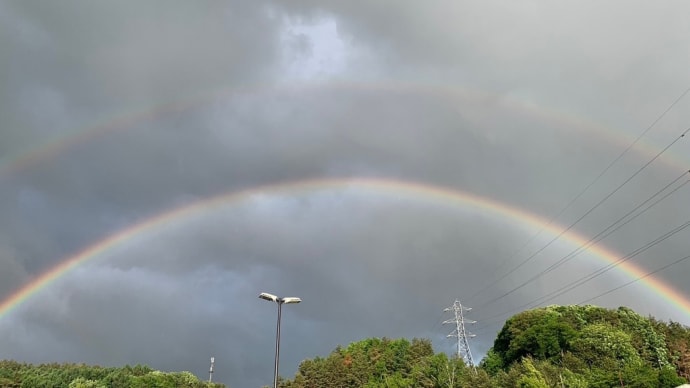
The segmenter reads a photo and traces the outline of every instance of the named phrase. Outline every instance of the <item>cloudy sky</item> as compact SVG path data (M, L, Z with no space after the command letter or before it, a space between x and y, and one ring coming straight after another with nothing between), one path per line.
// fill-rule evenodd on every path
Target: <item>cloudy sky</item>
M0 0L0 300L8 301L26 285L71 257L84 260L17 306L0 312L0 357L30 362L83 362L102 365L147 364L161 370L188 370L205 379L210 356L216 356L216 379L233 387L259 387L272 381L276 307L256 297L262 291L304 299L283 309L281 375L293 376L301 359L327 355L335 346L371 336L431 338L437 351L454 351L443 309L457 299L472 308L475 359L486 352L505 319L515 312L539 304L587 302L610 307L628 305L641 313L690 324L689 261L680 261L689 251L690 190L685 173L690 166L690 139L679 137L690 125L690 95L675 102L690 86L690 5L683 1L651 2L445 1L295 1L121 2ZM563 288L630 254L629 260L572 290ZM607 237L578 255L569 255L603 232ZM612 290L665 267L641 281Z

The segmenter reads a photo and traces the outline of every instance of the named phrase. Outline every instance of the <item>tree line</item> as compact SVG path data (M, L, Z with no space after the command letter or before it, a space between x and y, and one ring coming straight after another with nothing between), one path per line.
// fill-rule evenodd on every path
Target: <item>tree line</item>
M625 307L610 309L593 306L551 306L524 311L508 319L498 334L493 345L479 365L469 367L460 359L435 352L429 339L411 339L369 338L336 348L326 356L303 360L293 378L279 380L281 388L405 388L409 387L430 388L606 388L617 387L640 388L671 388L686 383L690 378L690 328L675 322L663 322L651 317L644 317ZM189 372L161 372L145 366L105 367L76 364L47 364L35 365L10 361L0 361L0 388L142 388L146 387L171 388L225 388L223 384L204 382Z
M35 365L6 360L0 362L0 387L5 388L146 388L154 387L159 388L225 388L223 384L212 383L200 381L196 376L189 372L161 372L142 365L118 367L104 367L79 364L59 364L55 363Z
M338 347L327 356L302 361L293 379L281 380L281 388L361 387L370 388L395 388L410 387L433 388L482 388L505 387L530 388L605 388L618 387L641 388L669 388L686 383L690 377L690 329L675 322L664 323L651 317L643 317L628 308L609 309L593 306L551 306L522 312L507 320L484 359L475 368L465 365L460 359L433 352L430 340L373 338L353 343L345 347Z

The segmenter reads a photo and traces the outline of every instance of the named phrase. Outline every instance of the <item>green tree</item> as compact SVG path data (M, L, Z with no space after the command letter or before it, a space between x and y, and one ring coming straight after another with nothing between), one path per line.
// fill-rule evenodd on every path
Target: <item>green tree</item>
M572 352L585 362L589 366L617 369L624 364L633 365L637 366L642 364L640 356L632 344L631 337L629 334L608 324L600 323L587 326L583 329L580 336L572 342Z
M561 320L563 314L554 308L527 311L517 315L508 320L496 338L493 349L502 361L492 360L492 366L501 365L505 368L526 356L531 356L541 359L551 359L559 357L563 352L568 350L570 342L577 337L577 332L567 323Z
M91 380L81 377L75 379L69 384L68 388L106 388L106 385L95 380Z
M501 356L491 348L487 353L485 357L481 360L480 364L480 368L486 371L489 375L494 376L501 370L504 368L503 360Z
M522 359L522 372L520 376L517 381L517 387L520 388L549 388L549 387L541 372L536 369L530 357Z

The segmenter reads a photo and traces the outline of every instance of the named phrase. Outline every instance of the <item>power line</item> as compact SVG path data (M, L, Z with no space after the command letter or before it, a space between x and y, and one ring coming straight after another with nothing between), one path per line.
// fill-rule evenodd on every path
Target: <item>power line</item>
M534 281L549 272L562 265L576 256L580 253L630 222L654 206L685 185L687 181L645 209L624 222L621 222L654 198L656 197L677 182L690 171L685 171L671 182L655 193L647 199L610 225L602 231L559 260L522 283L506 292L488 301L481 304L482 307L489 305L511 294ZM562 233L553 239L545 246L536 252L533 256L542 251L562 235ZM584 217L583 215L576 223ZM573 224L568 228L572 228Z
M590 239L583 245L579 247L558 262L552 265L543 271L545 274L549 272L578 255L590 247L596 244L613 233L634 220L656 205L670 196L690 182L690 179L684 182L636 214L625 220L629 216L674 184L687 174L690 173L690 171L687 171L675 179L670 183L643 202L621 217L602 231Z
M562 287L529 302L507 311L483 319L483 322L491 322L496 318L508 316L508 314L518 312L525 308L551 300L576 288L595 278L635 256L636 256L689 226L688 223L679 226L612 263L600 268L593 272L567 284ZM572 259L575 256L583 252L583 247L589 246L600 241L646 212L688 184L690 180L687 180L674 188L650 204L647 204L653 199L671 187L690 171L686 171L651 196L587 242L564 257ZM486 325L476 329L477 333L488 329L491 325ZM646 207L633 215L638 210L647 203ZM542 272L548 271L548 268Z
M690 220L663 235L639 249L613 263L611 263L606 266L601 268L593 273L582 278L563 287L550 295L545 299L538 302L539 303L543 303L549 301L574 289L598 277L625 262L665 240L669 238L690 226Z
M499 269L522 251L533 241L549 226L562 215L594 185L626 154L679 102L690 92L690 86L670 104L636 139L598 174L591 182L572 199L535 234L521 247L499 265ZM509 276L539 254L607 200L638 175L679 140L687 135L689 128L658 153L650 160L616 188L591 208L582 216L561 232L552 240L508 272L473 294L470 299L475 297ZM605 233L605 235L594 242L595 243L606 237L642 214L689 182L684 183L680 187L676 187L673 191L616 227L617 224L634 212L678 180L680 177L675 180L622 217L613 224L588 241L584 246ZM551 271L557 267L552 265L535 278ZM484 305L489 304L504 296L494 299ZM485 326L477 330L484 330L490 326ZM608 234L606 231L615 226Z
M690 220L676 227L620 258L616 261L605 266L558 289L546 295L540 297L522 305L516 307L510 310L482 319L485 322L490 321L496 318L503 317L509 314L520 311L525 308L551 300L572 290L584 284L597 277L628 260L639 255L669 238L690 226ZM486 327L482 327L477 330L483 330Z
M581 305L611 293L629 285L634 283L647 277L662 271L672 266L680 263L686 260L690 259L690 254L677 260L673 262L655 270L635 279L600 294L578 303L578 305Z
M615 287L604 292L577 303L577 305L582 305L626 287L650 276L665 270L673 266L690 259L690 255L687 255L673 262L663 266L653 271L645 273L645 274L627 282L621 285ZM485 325L475 330L475 332L482 332L492 327L491 325ZM507 313L501 314L506 315Z
M496 320L495 318L503 317L522 310L536 304L540 304L553 299L570 291L578 287L629 259L656 245L667 238L688 226L686 223L670 231L644 246L639 248L620 259L574 281L567 284L562 287L531 301L507 311L483 319L484 322ZM607 233L602 235L606 231L630 215L676 183L681 178L690 172L688 171L678 177L658 191L615 222L588 242L592 242L596 243L627 224L669 197L690 182L690 180L687 180L650 204L636 214L626 220ZM583 252L584 244L566 255L565 258L578 255ZM486 325L476 329L477 333L488 329L491 325Z
M675 100L624 150L613 160L582 190L574 197L554 216L534 235L530 239L511 255L502 262L498 269L502 268L503 266L515 257L533 241L548 227L559 218L596 183L625 155L674 107L690 92L690 87L687 87ZM559 238L575 224L573 224L545 246L527 258L500 277L479 290L470 296L469 300L473 300L476 296L489 289L500 281L509 276L528 262L552 243ZM582 217L583 218L594 209L589 209L591 210ZM627 183L626 180L619 188ZM598 207L600 203L594 206L594 208ZM580 222L579 218L575 223ZM609 198L605 198L601 203Z

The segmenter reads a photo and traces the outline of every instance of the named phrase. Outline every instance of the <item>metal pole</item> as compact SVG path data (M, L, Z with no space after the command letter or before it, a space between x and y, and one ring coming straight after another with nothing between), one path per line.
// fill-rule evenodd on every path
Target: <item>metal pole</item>
M278 388L278 384L279 362L280 340L281 313L282 309L282 300L277 300L278 308L278 315L276 333L276 349L275 354L274 377L274 388Z
M211 357L211 360L209 372L209 382L212 382L212 378L214 369L214 357Z

